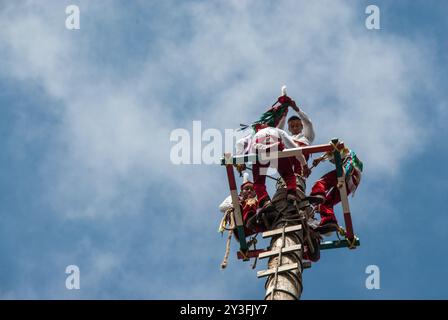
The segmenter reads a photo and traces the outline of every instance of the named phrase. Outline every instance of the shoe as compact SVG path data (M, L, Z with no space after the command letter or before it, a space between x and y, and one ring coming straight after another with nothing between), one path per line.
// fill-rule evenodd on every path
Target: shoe
M250 230L255 231L258 225L258 216L255 214L249 218L246 223L246 227Z
M308 200L310 204L314 204L314 205L318 204L322 204L325 200L325 197L321 195L310 195L312 196L308 196L303 200Z
M310 236L310 240L311 240L314 250L312 253L309 246L309 244L305 247L303 259L309 260L313 262L317 262L320 258L320 243L321 237L317 232L317 235L314 231L310 231L313 233Z
M319 225L315 230L321 234L327 236L327 234L331 234L333 232L338 230L339 226L335 218L331 217L323 217Z
M311 218L310 217L307 221L308 226L312 229L314 230L318 228L320 224L320 223L317 219Z
M258 222L263 221L264 224L267 229L269 229L275 221L277 217L277 212L275 208L275 207L270 200L267 200L259 210L257 213L258 221Z
M262 207L260 207L257 213L258 216L261 216L264 212L268 212L276 210L270 199L268 199L263 203Z
M265 226L269 231L277 220L278 214L278 212L276 211L271 211L269 212L264 212L262 215L262 219Z

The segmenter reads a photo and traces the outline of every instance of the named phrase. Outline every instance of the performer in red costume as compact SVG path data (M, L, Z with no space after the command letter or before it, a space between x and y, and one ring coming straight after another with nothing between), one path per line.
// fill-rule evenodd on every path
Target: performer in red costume
M338 184L336 170L332 170L320 178L312 187L311 196L316 196L322 198L323 202L318 207L318 211L321 216L321 221L319 226L317 229L322 235L337 230L338 226L337 220L334 213L334 206L341 201L339 189L343 186ZM341 155L342 165L344 170L347 195L354 193L360 183L363 164L358 158L354 151L344 147L341 151ZM313 161L313 167L317 166L321 161L329 160L334 163L333 153L327 153Z

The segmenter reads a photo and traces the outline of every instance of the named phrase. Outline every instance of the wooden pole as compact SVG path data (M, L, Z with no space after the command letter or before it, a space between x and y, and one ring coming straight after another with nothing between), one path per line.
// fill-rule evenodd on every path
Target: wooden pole
M346 235L347 239L352 240L354 239L354 234L351 216L346 187L345 178L345 174L342 165L342 161L340 151L335 148L333 152L334 159L335 161L336 171L338 183L340 186L339 190L343 212L345 225L346 229ZM338 139L333 139L332 142L334 146L338 146Z
M283 231L272 236L270 248L271 255L268 251L262 255L270 255L268 263L268 270L275 270L276 272L268 277L265 286L266 291L265 296L265 300L296 300L300 299L303 288L302 284L303 258L304 231L300 219L290 219L291 215L291 207L286 204L286 189L279 189L273 199L274 204L284 219L280 219L274 229ZM297 183L298 189L305 189L305 180L299 177ZM296 216L301 216L305 212L300 212L296 207L292 214ZM289 265L292 269L280 272L280 268L287 269ZM274 233L277 231L270 231L263 234L263 236ZM280 201L276 201L276 198L284 198ZM283 192L284 196L279 197ZM273 255L278 252L279 254Z
M232 200L232 204L234 209L234 214L236 227L236 231L240 244L240 251L247 251L248 247L246 241L246 237L244 232L244 228L242 216L241 212L236 184L234 173L233 165L226 165L226 169L228 180L230 192ZM226 155L227 158L231 155Z
M272 251L279 250L279 251L296 246L300 246L300 249L295 251L285 253L273 256L269 259L268 265L268 269L275 269L280 268L283 266L291 266L295 267L294 269L282 272L275 273L269 276L266 282L265 287L266 290L265 295L265 300L296 300L300 299L303 287L302 286L302 255L301 244L303 241L303 231L301 230L294 233L289 233L284 235L279 235L272 238L270 247Z

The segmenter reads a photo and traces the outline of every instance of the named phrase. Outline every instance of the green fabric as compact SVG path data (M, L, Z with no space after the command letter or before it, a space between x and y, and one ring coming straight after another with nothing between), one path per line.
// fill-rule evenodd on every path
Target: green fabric
M363 169L363 164L361 160L359 160L359 159L354 151L350 150L350 157L346 159L348 160L345 165L345 172L346 172L345 176L347 177L351 175L354 168L356 168L360 170L362 173Z
M363 164L361 160L359 160L359 159L354 151L351 150L351 156L354 167L358 168L362 173L363 170Z
M274 107L263 113L258 121L255 122L252 126L255 130L255 125L258 124L265 124L271 127L275 127L279 120L287 110L288 106L286 105L281 105L278 107Z

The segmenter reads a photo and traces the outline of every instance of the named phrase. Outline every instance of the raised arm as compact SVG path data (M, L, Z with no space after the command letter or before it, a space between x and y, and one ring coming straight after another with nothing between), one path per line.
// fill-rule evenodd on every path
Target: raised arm
M299 117L302 121L303 126L302 133L304 137L308 140L308 144L312 144L315 138L315 134L314 130L313 125L308 115L299 108L293 100L292 108L298 113Z
M305 138L308 139L310 145L311 144L312 144L315 138L315 134L314 130L313 125L310 119L307 115L306 113L299 109L298 113L300 118L301 118L303 126L303 128L302 132Z
M286 110L282 116L279 122L276 127L282 130L286 129L285 128L285 125L288 112L288 109L286 109Z

